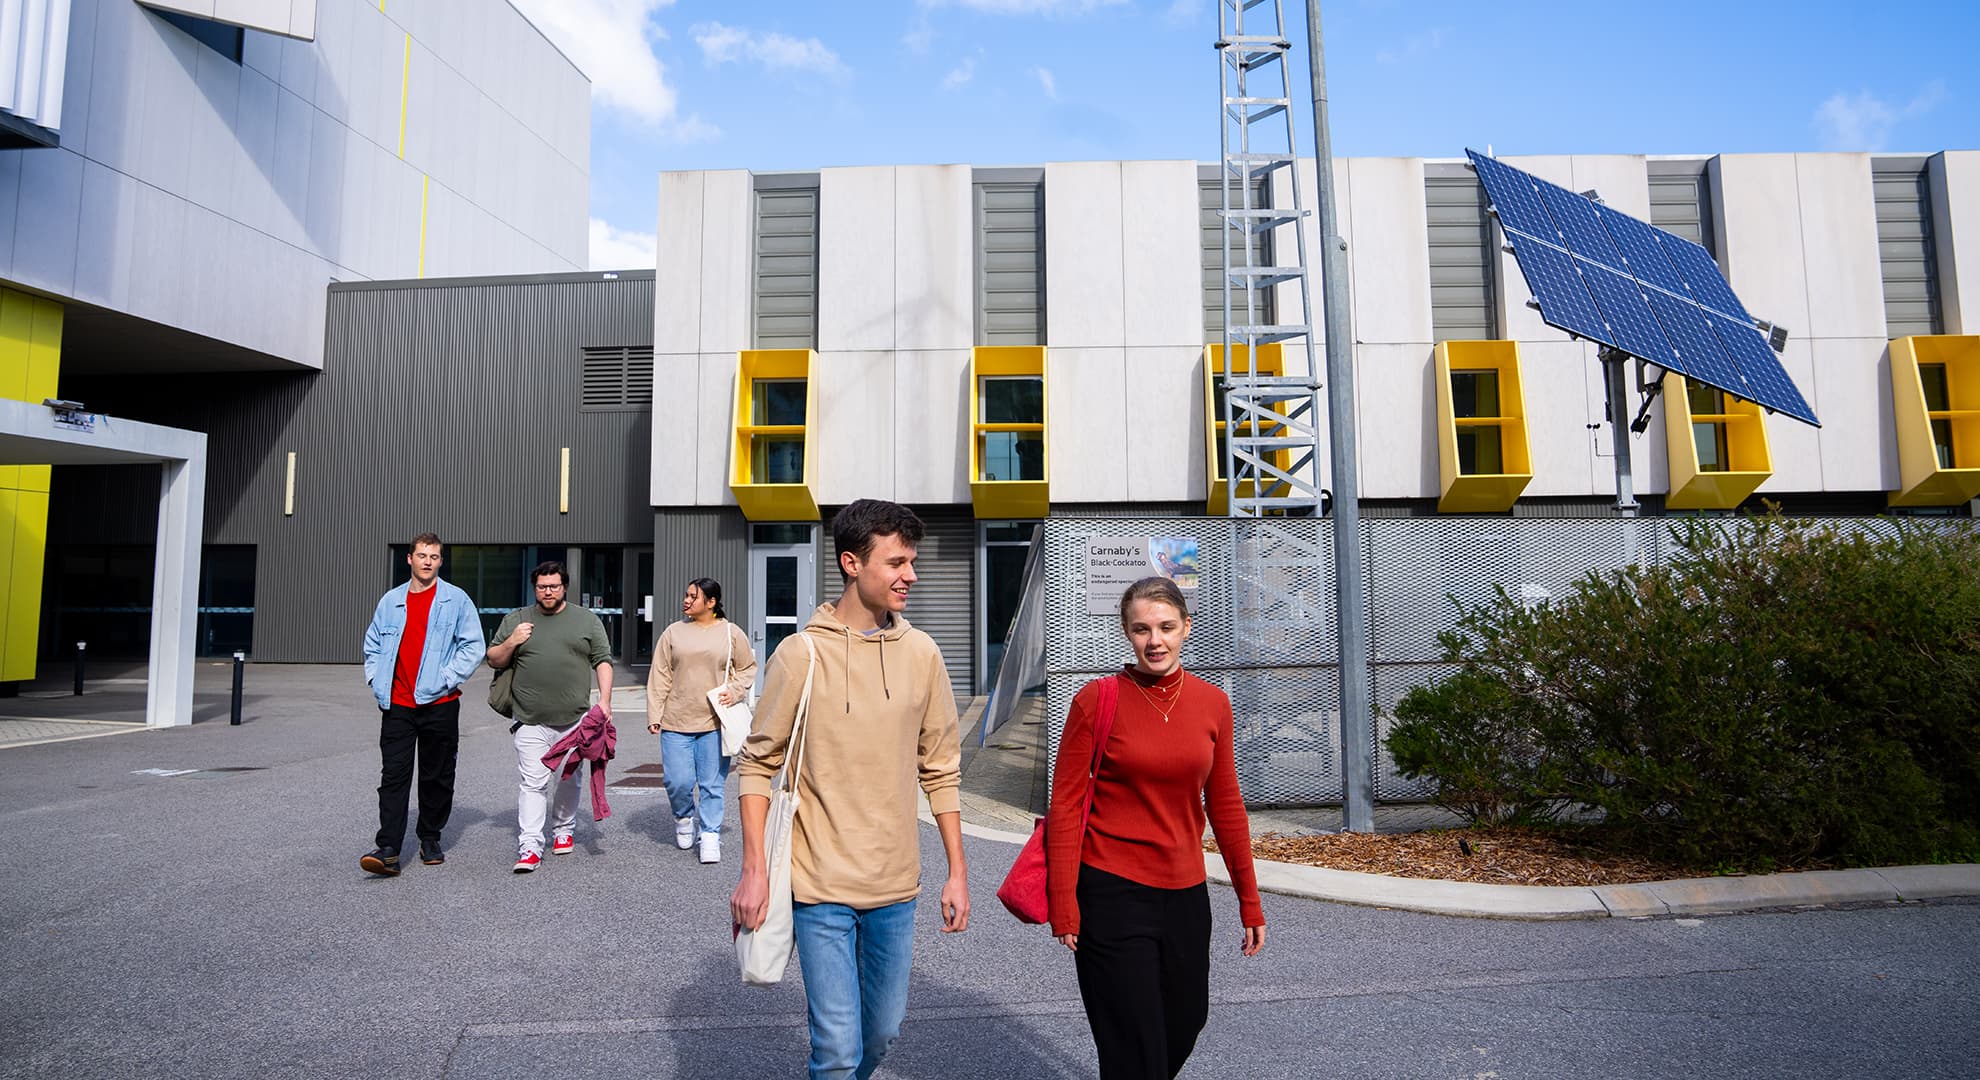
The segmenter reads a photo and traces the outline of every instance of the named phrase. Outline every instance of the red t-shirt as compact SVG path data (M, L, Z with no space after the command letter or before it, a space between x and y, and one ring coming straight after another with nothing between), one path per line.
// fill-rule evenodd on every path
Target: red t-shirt
M1076 876L1081 863L1154 888L1175 889L1200 884L1206 879L1201 837L1207 820L1217 840L1239 901L1242 926L1264 926L1253 865L1248 822L1234 767L1232 705L1220 689L1183 671L1159 681L1122 672L1117 709L1098 776L1096 795L1083 839L1079 833L1079 814L1086 797L1098 692L1092 683L1076 695L1058 749L1047 829L1048 907L1053 934L1079 933ZM1167 692L1178 694L1166 718L1152 700Z
M433 600L438 591L436 586L419 592L408 591L406 618L395 664L391 700L393 704L410 708L417 707L415 691ZM457 690L435 700L434 704L456 699L460 696Z

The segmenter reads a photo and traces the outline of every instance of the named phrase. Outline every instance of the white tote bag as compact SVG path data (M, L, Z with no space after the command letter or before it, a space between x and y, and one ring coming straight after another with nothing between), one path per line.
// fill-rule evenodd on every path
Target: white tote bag
M721 701L721 695L732 679L734 633L732 627L728 635L729 655L726 661L723 682L705 694L719 720L722 757L732 757L740 751L750 732L753 721L753 712L745 694L732 704L724 705Z
M785 765L773 782L773 792L766 822L765 848L768 865L769 891L767 917L757 930L738 929L734 944L743 982L752 985L775 985L782 981L794 944L791 874L793 821L798 809L797 778L801 775L802 755L807 741L803 735L816 665L815 647L800 630L808 655L807 672L796 712Z

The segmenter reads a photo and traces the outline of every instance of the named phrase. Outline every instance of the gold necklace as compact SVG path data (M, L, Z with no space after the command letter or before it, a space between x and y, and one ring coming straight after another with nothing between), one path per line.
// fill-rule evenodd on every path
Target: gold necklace
M1178 678L1171 693L1167 695L1152 695L1134 678L1130 677L1130 681L1166 724L1170 721L1170 717L1179 701L1183 681ZM1158 698L1165 698L1169 703L1168 709L1163 708Z

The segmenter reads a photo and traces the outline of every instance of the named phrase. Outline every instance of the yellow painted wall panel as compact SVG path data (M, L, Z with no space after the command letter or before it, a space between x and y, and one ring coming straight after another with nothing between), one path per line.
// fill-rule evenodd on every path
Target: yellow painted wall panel
M0 680L30 680L35 676L46 536L48 497L45 492L20 492L16 496L13 518L13 546L4 624L5 642L0 644Z

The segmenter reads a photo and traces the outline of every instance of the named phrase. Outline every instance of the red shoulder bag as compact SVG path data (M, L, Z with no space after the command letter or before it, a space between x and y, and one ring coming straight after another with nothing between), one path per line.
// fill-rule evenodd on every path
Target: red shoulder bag
M1036 819L1033 833L1023 847L1016 861L997 891L997 897L1016 918L1028 924L1044 924L1050 919L1047 892L1047 865L1045 849L1046 817ZM1081 833L1083 837L1097 785L1097 775L1116 714L1118 697L1118 676L1109 676L1099 680L1092 757L1089 768L1089 784L1081 814ZM1065 812L1067 808L1053 807L1050 813Z

